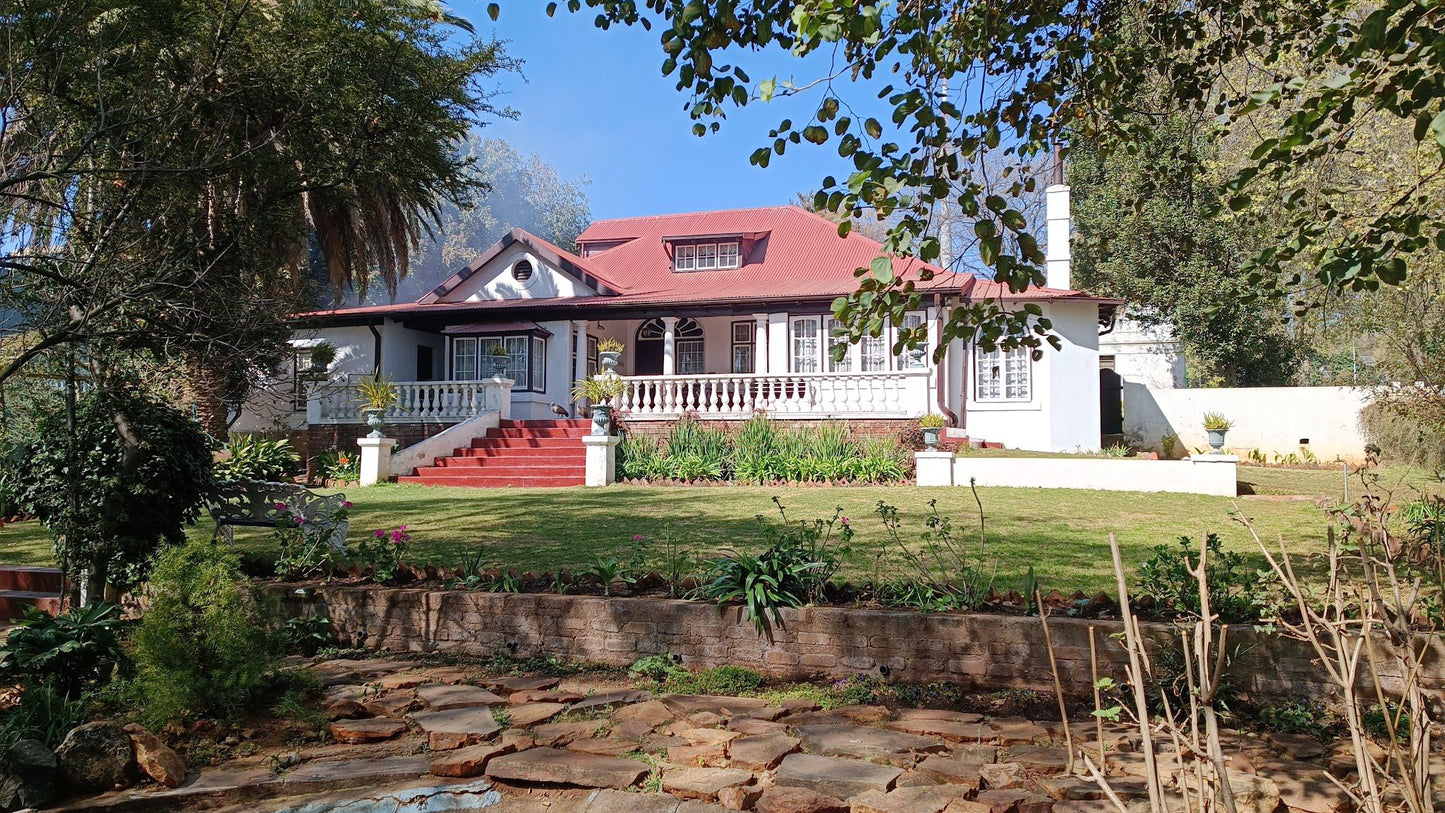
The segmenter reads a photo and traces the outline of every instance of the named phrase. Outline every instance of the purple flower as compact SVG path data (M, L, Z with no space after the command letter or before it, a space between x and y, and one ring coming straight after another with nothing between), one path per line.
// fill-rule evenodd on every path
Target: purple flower
M841 518L841 522L844 526L849 524L849 518L845 516Z
M386 536L386 532L381 529L377 529L374 533L374 537L378 539L384 538Z
M306 522L305 518L301 516L294 517L295 524L300 525Z
M344 509L349 509L353 507L353 503L350 501L344 501L341 507Z
M637 534L633 536L633 541L641 541L645 539L645 535Z
M274 508L277 510L284 510L287 508L287 504L283 502L274 502Z
M400 544L406 536L405 531L405 526L403 526L392 532L391 537L393 544Z

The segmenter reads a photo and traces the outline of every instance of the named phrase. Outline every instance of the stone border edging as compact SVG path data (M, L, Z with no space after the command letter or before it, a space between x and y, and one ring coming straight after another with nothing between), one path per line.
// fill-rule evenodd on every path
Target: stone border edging
M971 690L1030 689L1052 693L1053 681L1040 620L1036 617L820 607L785 609L773 642L759 636L740 608L681 600L352 586L319 586L297 596L295 585L275 585L287 616L326 615L343 644L410 652L456 652L475 655L553 656L623 667L646 655L668 653L695 670L731 664L783 679L842 678L865 674L905 683L953 682ZM1294 699L1331 697L1333 689L1309 644L1244 627L1231 627L1228 639L1237 668L1230 673L1238 690L1260 698ZM1088 628L1095 628L1099 674L1122 682L1127 655L1113 635L1123 628L1117 621L1049 617L1055 657L1065 692L1084 697L1092 691ZM1445 645L1440 636L1427 636L1431 651L1424 685L1437 702L1445 701ZM1178 641L1179 626L1150 622L1141 626L1155 642ZM1401 675L1388 675L1387 689L1402 682Z

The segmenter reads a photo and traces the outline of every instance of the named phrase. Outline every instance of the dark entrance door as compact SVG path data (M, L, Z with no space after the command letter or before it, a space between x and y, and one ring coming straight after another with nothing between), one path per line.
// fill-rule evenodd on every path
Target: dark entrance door
M1100 382L1101 435L1123 435L1122 379L1113 368L1113 357L1102 357L1099 374Z
M660 376L663 372L663 341L657 340L640 339L635 342L635 375L648 376Z
M433 348L426 346L417 346L417 376L415 380L420 381L430 381L434 379L434 353Z

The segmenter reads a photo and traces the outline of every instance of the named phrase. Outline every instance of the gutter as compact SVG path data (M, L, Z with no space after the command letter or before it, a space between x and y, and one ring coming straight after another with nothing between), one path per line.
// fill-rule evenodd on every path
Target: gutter
M382 356L382 338L381 334L374 323L368 323L367 326L374 338L374 357L373 376L379 376L381 372Z

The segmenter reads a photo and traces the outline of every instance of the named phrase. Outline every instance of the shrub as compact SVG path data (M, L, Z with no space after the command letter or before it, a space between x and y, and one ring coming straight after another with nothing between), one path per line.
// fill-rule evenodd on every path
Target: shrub
M287 652L300 654L308 657L313 656L320 650L335 647L338 642L329 618L323 616L290 618L281 628L280 635L282 645Z
M242 580L238 557L232 550L204 541L195 541L166 551L157 562L148 590L151 603L135 634L136 687L144 717L152 724L176 723L204 715L235 719L253 706L259 688L275 662L270 620L257 597Z
M956 534L951 519L939 512L936 500L929 500L930 513L916 543L905 541L901 516L895 507L879 501L875 509L892 544L910 572L898 583L883 586L883 597L888 603L930 610L975 610L986 601L993 588L994 576L992 567L985 571L985 540L982 529L975 549Z
M86 578L94 568L98 577L124 589L142 580L159 548L184 542L184 527L198 519L204 498L212 486L211 441L191 415L141 395L134 386L123 384L114 388L93 390L76 406L73 436L63 411L47 415L39 438L24 452L24 463L18 474L18 499L25 508L40 519L56 538L57 553L73 577Z
M406 526L402 525L391 531L380 529L375 530L371 537L363 539L351 554L349 559L369 572L372 580L380 584L386 584L394 582L400 574L403 556L412 538Z
M339 559L347 555L344 540L335 540L341 524L346 521L351 502L343 502L341 509L329 515L309 518L294 506L279 502L273 506L280 512L274 532L280 552L275 565L275 572L284 579L301 579L327 574Z
M332 448L315 457L317 473L324 480L354 482L359 480L359 455L346 451Z
M299 470L300 458L287 439L270 440L259 435L247 434L237 434L232 436L226 448L230 455L214 464L214 475L219 480L253 480L274 482L283 480Z
M58 747L71 730L89 720L91 704L85 700L68 698L51 687L41 685L24 691L15 706L0 712L0 753L6 753L21 739L37 739L52 750Z
M1249 623L1274 618L1278 597L1273 587L1277 581L1271 573L1247 568L1244 557L1240 554L1223 550L1222 542L1217 535L1210 533L1206 540L1208 555L1206 571L1211 609L1223 623ZM1179 536L1175 546L1161 545L1155 547L1151 556L1140 567L1140 588L1143 594L1151 596L1159 606L1186 616L1198 617L1202 613L1197 579L1191 574L1198 560L1199 546L1188 536Z
M0 677L21 682L31 688L42 686L49 687L66 699L77 699L88 689L108 681L115 671L126 659L120 645L120 607L113 604L96 604L88 607L73 609L54 616L32 607L26 607L23 616L0 648Z
M1433 472L1445 472L1445 394L1435 387L1402 387L1378 394L1361 412L1361 426L1370 443L1377 447L1382 460L1421 466Z

